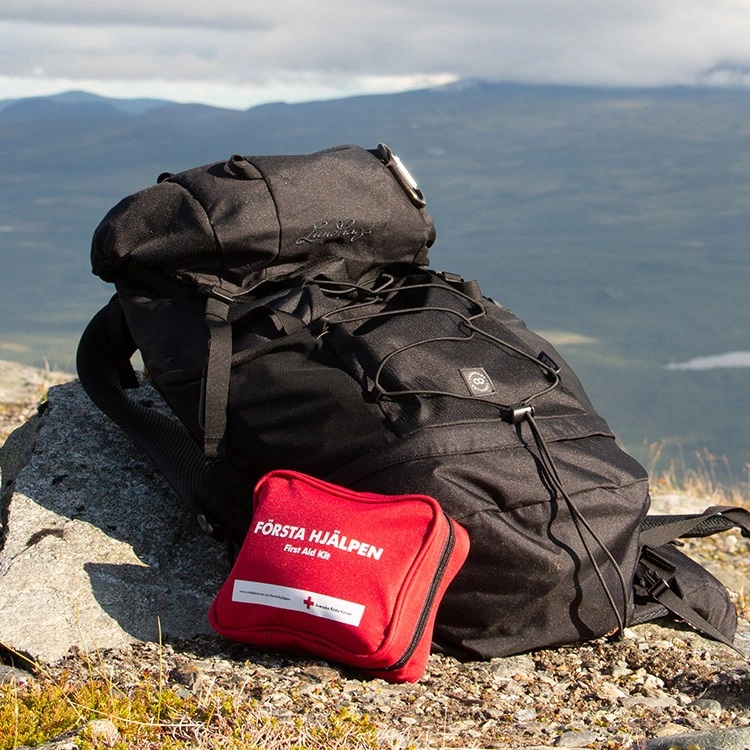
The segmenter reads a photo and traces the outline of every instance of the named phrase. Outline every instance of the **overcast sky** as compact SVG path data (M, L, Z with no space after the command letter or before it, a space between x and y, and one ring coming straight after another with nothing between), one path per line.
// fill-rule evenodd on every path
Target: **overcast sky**
M622 86L750 84L750 0L382 0L378 3L355 0L66 0L0 0L0 100L80 89L111 96L165 98L243 108L267 101L300 101L434 85L466 77L530 83L595 84Z

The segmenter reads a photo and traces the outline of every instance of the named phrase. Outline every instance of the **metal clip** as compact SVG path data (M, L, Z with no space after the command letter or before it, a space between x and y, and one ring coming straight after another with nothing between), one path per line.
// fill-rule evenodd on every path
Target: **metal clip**
M218 285L214 285L209 291L209 295L213 298L229 304L233 303L235 300L235 295L223 289Z
M201 513L197 515L197 524L202 532L203 532L210 536L214 534L215 530L212 524L208 520L205 515Z
M377 154L386 167L390 170L415 205L419 208L423 208L426 204L426 200L416 181L405 167L399 158L386 144L380 143L377 148Z

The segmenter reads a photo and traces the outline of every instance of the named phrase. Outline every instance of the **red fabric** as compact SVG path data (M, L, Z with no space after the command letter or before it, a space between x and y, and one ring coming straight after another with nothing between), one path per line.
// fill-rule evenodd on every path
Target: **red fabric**
M262 478L255 489L253 522L231 572L209 610L210 625L226 638L265 647L306 652L349 665L392 682L417 681L427 666L436 611L444 592L469 553L468 532L444 514L437 500L423 495L388 496L356 492L292 471L274 471Z

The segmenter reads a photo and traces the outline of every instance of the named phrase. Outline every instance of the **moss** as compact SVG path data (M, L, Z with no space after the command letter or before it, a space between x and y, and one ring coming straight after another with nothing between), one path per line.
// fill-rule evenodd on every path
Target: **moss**
M377 726L370 718L345 709L331 713L324 721L308 721L301 717L287 722L262 714L253 698L246 699L217 688L198 694L183 695L164 685L160 674L144 673L140 682L123 690L92 671L88 680L76 681L66 676L55 680L42 676L37 682L0 686L0 750L10 750L21 745L38 745L67 733L74 735L79 750L94 750L105 746L118 750L159 747L168 750L209 746L218 750L330 750L336 749L377 750L389 747L379 739ZM104 743L98 732L101 718L114 728L114 738Z
M8 750L19 745L35 745L54 737L72 728L81 721L81 715L75 706L65 695L71 686L49 684L43 682L20 685L3 685L0 689L0 750Z

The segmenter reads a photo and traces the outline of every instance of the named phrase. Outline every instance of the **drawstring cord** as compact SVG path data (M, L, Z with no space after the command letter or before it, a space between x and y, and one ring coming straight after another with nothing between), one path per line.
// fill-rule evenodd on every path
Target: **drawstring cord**
M532 410L525 410L524 419L528 422L541 457L548 479L563 499L573 520L580 539L617 621L617 634L621 635L625 625L629 621L628 604L628 587L621 569L609 550L590 525L567 492L557 470L556 465L536 422ZM584 530L605 555L616 574L623 598L623 611L622 615L606 581L587 538Z

